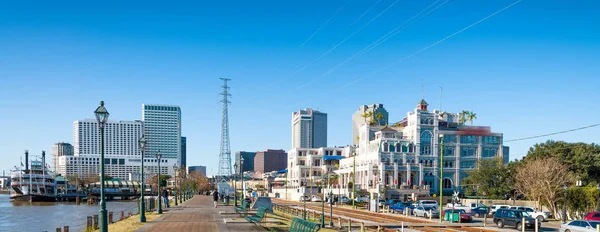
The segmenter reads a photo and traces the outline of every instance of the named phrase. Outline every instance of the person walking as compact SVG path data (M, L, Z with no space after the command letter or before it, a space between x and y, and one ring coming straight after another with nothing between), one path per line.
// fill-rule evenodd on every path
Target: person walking
M168 191L165 189L164 188L162 194L164 201L164 205L166 208L170 208L168 195Z
M214 208L217 208L219 198L219 194L217 190L215 189L212 194L214 203Z

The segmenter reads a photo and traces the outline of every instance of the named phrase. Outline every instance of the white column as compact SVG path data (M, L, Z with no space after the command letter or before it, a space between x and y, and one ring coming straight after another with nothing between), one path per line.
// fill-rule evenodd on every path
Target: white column
M421 163L419 163L419 181L418 185L421 185L423 181L423 167Z
M394 164L394 174L393 179L394 189L398 189L397 188L398 185L396 184L398 181L398 164L396 161Z
M406 180L407 186L410 179L410 177L411 169L410 164L407 163L406 166L407 172L406 176ZM412 182L411 184L413 184Z

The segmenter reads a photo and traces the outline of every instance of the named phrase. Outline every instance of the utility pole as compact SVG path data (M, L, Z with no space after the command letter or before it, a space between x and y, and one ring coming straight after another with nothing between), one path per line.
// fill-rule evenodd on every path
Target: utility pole
M228 105L232 102L228 101L231 94L229 94L229 88L227 82L232 79L224 78L220 78L224 83L222 87L223 91L221 94L223 98L220 102L223 104L222 109L222 114L221 141L219 159L219 165L218 174L221 178L225 178L225 176L229 176L232 174L231 165L231 156L229 135L228 112Z
M438 136L441 138L440 145L440 150L439 154L440 158L440 188L439 186L440 194L440 198L439 202L440 206L440 222L443 222L443 217L441 216L441 212L443 209L443 169L444 143L444 136L442 135Z

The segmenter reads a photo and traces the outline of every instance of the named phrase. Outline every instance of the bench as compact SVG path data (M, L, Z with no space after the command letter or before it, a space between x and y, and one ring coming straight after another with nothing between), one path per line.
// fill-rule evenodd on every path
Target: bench
M248 202L244 201L243 202L241 206L242 207L235 207L235 212L238 213L243 213L241 212L245 213L249 207L248 206Z
M316 223L310 222L297 217L294 217L292 220L289 232L312 232L317 231L320 229L320 225Z
M263 207L259 207L255 216L246 216L245 219L250 222L256 222L260 223L265 218L266 214L267 208Z

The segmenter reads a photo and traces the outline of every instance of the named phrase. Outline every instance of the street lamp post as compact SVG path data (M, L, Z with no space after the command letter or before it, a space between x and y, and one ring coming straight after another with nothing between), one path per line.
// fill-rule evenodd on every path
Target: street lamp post
M444 135L441 135L440 138L441 138L440 143L439 155L440 159L440 175L439 177L440 181L440 185L439 189L440 193L440 201L439 199L440 208L438 209L442 210L443 208L443 168L444 148ZM443 218L444 217L440 216L440 222L443 222Z
M177 195L178 191L179 192L177 188L177 174L178 166L176 162L173 167L174 173L174 180L175 178L174 187L174 202L175 206L178 206Z
M104 106L104 101L100 101L100 106L94 111L99 126L100 132L100 142L99 140L100 148L100 167L101 171L100 176L100 208L99 212L100 216L99 218L100 222L100 232L108 232L108 219L107 214L105 197L104 188L105 184L104 181L105 177L104 166L105 162L104 157L104 128L109 117L109 113Z
M145 191L144 180L144 156L146 145L146 140L144 136L142 136L138 141L141 153L141 182L140 187L141 185L140 202L140 214L139 221L142 222L146 222L145 211L146 209L145 204L144 189Z
M322 208L321 221L321 228L324 228L325 226L325 216L324 212L325 196L325 192L321 186L321 189L323 193L323 199L321 200L322 204ZM325 175L328 175L326 174L322 176L322 182L325 181ZM323 186L323 184L320 185Z
M356 201L356 147L355 145L355 150L353 153L353 169L352 194L353 194L352 199L352 203L353 209L356 209L355 203Z
M162 214L162 208L161 204L162 200L162 196L160 186L160 172L161 174L160 167L161 157L160 150L159 150L156 156L158 165L158 171L157 182L158 202L157 214Z
M238 167L237 163L235 163L234 166L234 175L233 179L234 183L234 206L237 207L238 207L237 198L237 190L236 179Z
M240 175L242 186L242 196L241 194L242 199L240 200L245 201L245 194L244 177L244 168L243 162L244 164L244 159L242 156L240 159Z
M568 188L566 184L566 182L563 187L564 189L564 198L563 211L563 215L562 222L564 223L566 222L567 212L566 214L567 206L567 192Z

